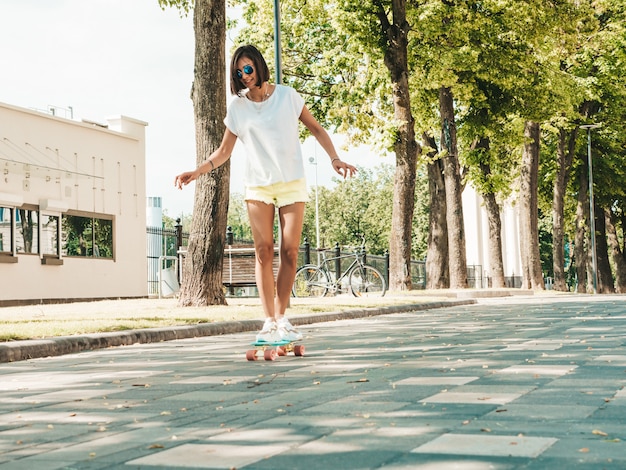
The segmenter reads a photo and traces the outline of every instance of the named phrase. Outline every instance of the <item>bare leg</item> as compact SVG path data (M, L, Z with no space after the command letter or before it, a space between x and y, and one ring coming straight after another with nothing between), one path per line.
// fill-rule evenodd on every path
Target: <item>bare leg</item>
M274 298L275 286L273 268L274 249L273 230L275 211L275 206L258 201L247 201L247 207L255 248L255 276L261 302L266 317L275 319Z
M275 312L277 320L284 315L289 303L290 297L297 267L297 262L300 242L302 231L305 203L299 202L279 208L279 217L281 234L280 245L280 262L277 276L276 287L276 295Z

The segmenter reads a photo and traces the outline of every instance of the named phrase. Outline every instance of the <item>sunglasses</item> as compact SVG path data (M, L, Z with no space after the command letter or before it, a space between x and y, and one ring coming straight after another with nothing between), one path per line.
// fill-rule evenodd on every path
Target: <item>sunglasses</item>
M236 71L237 77L241 79L243 76L243 74L244 73L248 75L251 75L254 71L253 67L250 65L246 65L243 67L243 73L240 69Z

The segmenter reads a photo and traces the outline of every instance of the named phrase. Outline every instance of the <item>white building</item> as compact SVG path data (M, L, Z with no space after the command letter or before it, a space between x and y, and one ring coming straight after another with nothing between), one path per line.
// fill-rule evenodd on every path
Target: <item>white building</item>
M489 231L487 215L482 198L469 184L464 189L462 196L464 225L466 240L466 258L468 266L475 266L483 271L480 277L480 284L469 286L477 288L489 288L487 279L492 276L489 258ZM519 214L516 206L506 203L501 208L502 243L504 275L510 285L506 287L518 287L519 280L521 275L521 261L519 233Z
M145 122L123 116L107 119L107 123L80 122L0 103L0 306L24 303L113 298L147 297L145 153Z

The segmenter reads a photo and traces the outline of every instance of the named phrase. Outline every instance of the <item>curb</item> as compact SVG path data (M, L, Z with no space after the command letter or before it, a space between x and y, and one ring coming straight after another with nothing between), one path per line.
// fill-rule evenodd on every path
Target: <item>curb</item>
M76 336L64 336L38 340L23 340L0 344L0 363L12 362L45 357L56 356L112 347L133 345L139 343L152 343L206 336L224 335L258 330L263 324L263 320L244 320L201 324L190 326L130 330L118 332L98 333ZM428 310L432 309L475 304L475 299L416 303L401 305L360 309L290 317L290 321L295 325L306 325L323 322L363 318L372 316Z

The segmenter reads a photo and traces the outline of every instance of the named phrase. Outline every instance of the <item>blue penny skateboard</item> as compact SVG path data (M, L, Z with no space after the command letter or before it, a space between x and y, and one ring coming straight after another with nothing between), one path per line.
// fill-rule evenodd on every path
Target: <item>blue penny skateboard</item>
M276 342L254 342L250 344L256 348L246 351L246 359L249 361L255 361L262 357L267 361L274 361L279 356L284 356L291 352L293 352L295 356L304 356L305 346L301 344L297 344L293 341L284 340Z

